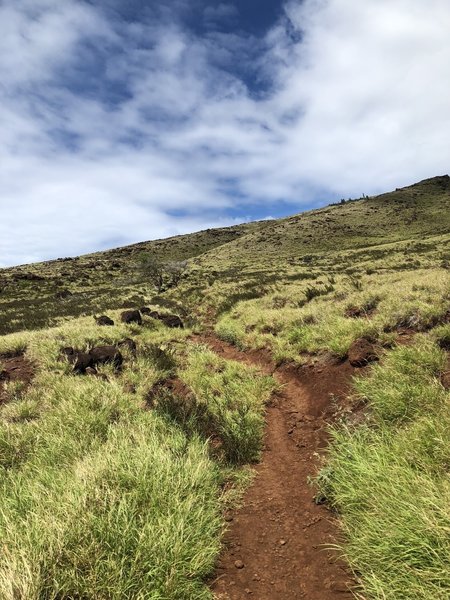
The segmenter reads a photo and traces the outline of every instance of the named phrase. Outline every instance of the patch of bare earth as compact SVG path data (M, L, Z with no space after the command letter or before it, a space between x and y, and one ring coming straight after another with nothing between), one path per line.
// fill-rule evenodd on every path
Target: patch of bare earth
M8 401L7 386L9 382L22 382L26 385L30 384L34 376L34 369L33 365L24 355L20 355L12 357L0 355L0 405Z
M332 600L352 597L350 589L356 585L348 568L329 547L339 539L339 530L334 515L324 506L317 505L314 500L315 491L308 481L319 469L320 456L328 441L326 426L333 418L339 398L343 398L348 394L351 377L355 370L348 361L340 363L324 360L311 367L275 367L266 351L243 352L211 336L197 336L196 341L205 343L221 356L257 366L267 373L272 373L282 387L268 408L266 418L267 423L262 461L256 467L257 476L245 495L242 506L228 517L229 527L224 539L224 549L210 588L217 598L223 600L238 600L251 597L261 600L291 600L304 598L310 600Z
M443 386L446 390L450 390L450 353L449 351L448 355L446 367L441 375L441 382Z

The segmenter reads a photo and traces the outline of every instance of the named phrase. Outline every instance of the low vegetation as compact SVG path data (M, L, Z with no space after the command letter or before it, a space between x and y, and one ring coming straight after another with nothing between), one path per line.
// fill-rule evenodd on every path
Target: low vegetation
M287 282L275 291L260 298L239 303L217 322L216 331L219 336L242 347L271 347L276 359L300 362L308 358L310 353L330 351L341 357L345 356L352 342L358 338L366 336L387 347L391 344L398 329L418 331L429 329L441 321L449 309L449 276L447 269L435 268L418 269L411 272L391 271L381 273L361 274L358 279L359 285L357 289L347 275L333 275L333 284L326 294L320 293L307 301L307 295L312 286L310 282ZM324 290L324 275L316 279L316 288Z
M36 600L59 598L210 598L205 581L213 568L219 551L223 521L222 512L228 497L221 490L225 482L238 484L247 474L239 465L258 459L263 425L264 406L273 388L273 381L244 366L215 357L209 350L188 341L189 330L169 330L149 319L141 326L127 325L99 328L92 319L82 318L50 330L14 334L1 338L1 352L14 353L26 349L26 355L35 363L37 371L33 386L0 407L0 529L3 549L0 558L0 598ZM172 377L186 383L195 403L206 407L223 452L216 452L206 427L188 426L168 413L165 403L151 405L151 394L156 384ZM100 343L114 344L131 335L138 345L137 356L126 354L123 369L116 373L111 365L100 367L97 375L74 375L70 364L59 356L62 347L71 346L86 350Z
M0 271L0 360L23 353L36 372L32 386L6 381L0 407L0 597L6 600L85 599L187 599L212 597L205 582L212 572L220 549L224 507L237 499L260 453L266 404L275 386L273 379L243 365L223 359L195 340L191 332L214 329L218 337L243 349L268 348L277 362L303 364L330 356L344 361L357 339L370 343L379 362L354 382L354 403L364 407L357 419L345 418L333 427L331 448L318 480L321 494L339 514L345 536L341 549L360 581L360 597L366 600L444 600L450 596L449 391L444 379L450 346L450 179L441 176L382 196L351 201L296 216L142 244L88 256ZM137 343L137 354L123 347L123 369L105 364L89 375L76 375L61 351L67 345L85 353L97 345L115 345L128 337ZM188 327L174 330L146 315L142 325L120 323L120 309L145 306L179 315ZM107 313L117 324L100 328L92 317Z
M449 432L450 428L450 395L441 384L439 377L445 366L448 356L431 340L420 335L412 347L397 347L388 354L382 364L375 367L370 376L356 379L355 390L367 403L371 415L363 426L346 425L335 428L327 464L320 476L321 491L339 512L347 541L342 550L360 579L364 593L361 598L384 598L388 600L408 600L414 598L422 600L444 600L450 596L450 483L448 477L450 462Z

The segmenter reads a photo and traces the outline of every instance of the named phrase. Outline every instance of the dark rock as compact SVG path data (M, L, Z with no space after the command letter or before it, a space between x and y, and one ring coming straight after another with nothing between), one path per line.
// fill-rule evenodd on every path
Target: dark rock
M73 372L79 374L85 374L87 368L94 366L93 358L90 354L81 352L74 355L74 360L70 362L74 362ZM70 354L69 359L70 361Z
M73 295L71 291L67 290L61 290L56 293L55 296L58 299L65 299L70 297Z
M74 354L75 352L74 348L72 347L65 347L61 349L61 354L65 356L69 356Z
M7 370L0 370L0 382L7 382L10 380L10 376Z
M349 318L359 318L363 316L364 316L364 310L360 308L354 306L350 306L345 310L344 315Z
M119 342L118 345L119 347L128 349L129 353L136 357L137 350L137 346L134 340L130 338L125 338L125 339Z
M76 357L77 353L74 349L73 347L65 347L61 349L60 354L60 360L64 360L66 359L72 364L76 361Z
M95 318L96 322L99 326L112 326L114 325L114 321L112 319L105 315L102 315L101 317Z
M441 382L443 386L446 390L449 390L450 388L450 371L446 371L448 372L444 372L441 376Z
M92 365L88 366L96 366L102 364L112 363L116 369L120 368L123 362L123 357L119 350L114 346L101 346L90 349L89 355L92 360Z
M136 323L140 325L142 324L142 318L141 313L137 310L129 310L121 313L121 321L128 324L131 323Z
M183 323L180 318L176 315L164 315L159 317L159 318L167 327L174 328L182 328L184 327Z
M438 339L438 344L441 349L448 351L450 351L450 338L445 337L439 340Z
M25 280L23 281L44 281L45 277L32 273L15 273L11 278L15 281Z
M351 365L355 367L361 367L365 366L370 363L378 360L378 358L374 345L368 340L364 338L361 338L354 341L351 346L348 353L348 358Z
M156 311L150 309L149 307L144 306L140 308L140 311L142 314L154 319L159 319L160 317L159 313Z

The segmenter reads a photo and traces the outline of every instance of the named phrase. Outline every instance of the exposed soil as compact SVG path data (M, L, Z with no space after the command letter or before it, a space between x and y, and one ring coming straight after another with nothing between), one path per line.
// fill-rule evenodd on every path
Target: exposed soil
M441 382L443 386L446 390L450 390L450 353L448 353L448 357L446 366L443 373L441 375Z
M395 341L396 345L407 346L412 344L417 334L417 330L410 328L398 328L396 332L397 333L397 337Z
M350 590L355 584L348 568L329 547L339 538L339 530L334 516L326 507L315 504L315 491L308 479L315 475L319 466L320 454L327 445L326 424L333 420L340 399L346 396L354 369L347 361L340 363L325 359L309 367L296 368L291 366L275 367L267 351L243 352L211 336L196 336L195 341L205 343L221 356L258 366L266 373L272 373L282 386L267 411L267 425L262 460L256 467L257 476L244 497L242 507L226 517L230 524L224 539L224 550L210 588L217 598L223 600L238 600L251 597L261 600L291 600L304 598L310 600L326 600L352 598Z
M11 357L6 357L0 354L0 404L2 404L8 400L8 395L5 388L5 384L9 382L21 381L28 385L34 377L34 368L32 363L23 355Z
M148 392L146 400L146 408L153 408L158 399L158 396L165 391L169 391L177 398L183 399L186 405L192 397L192 392L182 380L177 377L171 376L167 378L157 381Z

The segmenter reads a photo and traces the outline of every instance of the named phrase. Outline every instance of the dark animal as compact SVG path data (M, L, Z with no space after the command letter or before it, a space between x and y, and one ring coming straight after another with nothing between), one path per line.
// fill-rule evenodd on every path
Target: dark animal
M121 321L128 324L131 323L136 323L140 325L142 324L142 318L141 314L139 310L129 310L121 313Z
M114 325L114 321L112 319L105 315L103 315L99 317L94 317L96 321L97 325L102 326L112 326Z
M144 315L150 315L152 311L151 310L149 307L144 306L140 308L140 312Z

